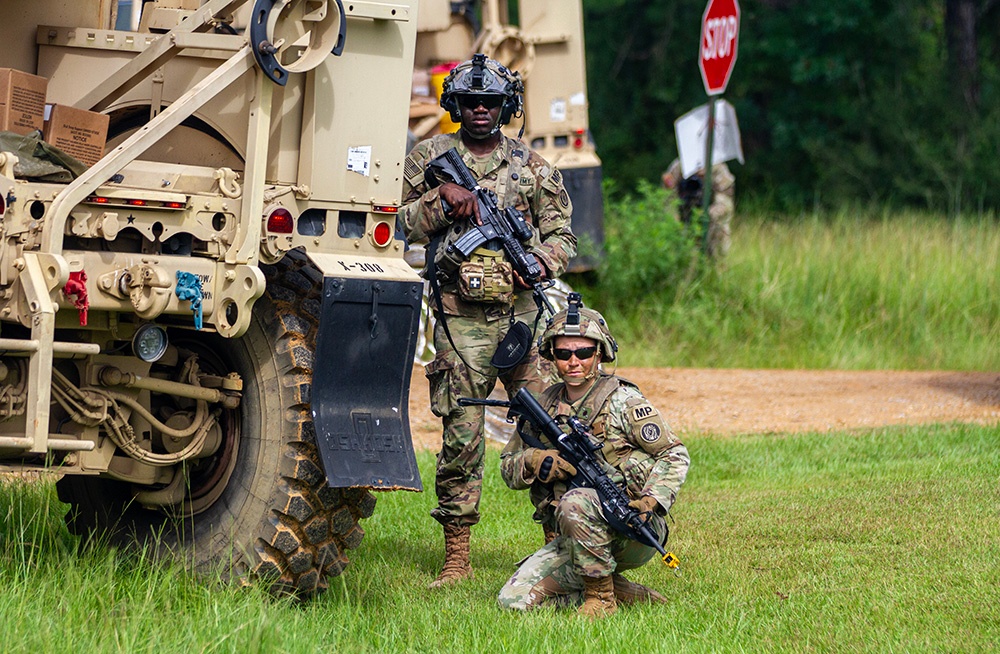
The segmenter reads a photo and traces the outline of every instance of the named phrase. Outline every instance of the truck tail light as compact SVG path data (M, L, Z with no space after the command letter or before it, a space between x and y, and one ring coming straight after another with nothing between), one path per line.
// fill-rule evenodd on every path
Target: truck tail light
M389 222L385 221L380 221L375 224L371 234L372 242L378 247L386 247L390 242L393 235L393 229Z
M1 194L0 197L0 216L3 216L5 214L6 206L6 200Z
M267 231L272 233L289 234L293 233L294 220L292 214L286 209L282 207L278 207L270 212L268 216L266 225Z
M575 149L581 149L584 144L585 131L581 129L577 129L575 133L573 141L573 145Z

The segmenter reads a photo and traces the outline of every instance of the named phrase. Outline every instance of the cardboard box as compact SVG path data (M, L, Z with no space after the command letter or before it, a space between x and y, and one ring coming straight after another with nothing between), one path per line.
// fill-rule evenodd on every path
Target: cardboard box
M9 68L0 68L0 131L10 131L23 135L43 128L44 109L48 82L46 78Z
M109 123L109 115L84 110L64 105L54 104L45 106L45 124L43 135L45 141L77 159L88 166L92 166L103 156Z

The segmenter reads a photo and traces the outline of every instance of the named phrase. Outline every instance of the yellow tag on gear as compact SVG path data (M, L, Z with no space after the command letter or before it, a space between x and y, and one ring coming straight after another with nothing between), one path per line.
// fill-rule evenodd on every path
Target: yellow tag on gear
M679 560L676 555L671 552L667 552L662 558L663 562L671 569L678 569L680 564Z

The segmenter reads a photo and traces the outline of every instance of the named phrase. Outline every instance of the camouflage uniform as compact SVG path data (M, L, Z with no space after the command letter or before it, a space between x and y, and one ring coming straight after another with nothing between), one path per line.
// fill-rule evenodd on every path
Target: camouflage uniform
M735 205L735 177L725 163L714 164L712 170L712 201L709 207L709 222L706 249L709 256L723 258L727 255L730 247L731 226ZM663 176L664 186L673 191L677 191L677 186L682 180L680 160L675 159ZM703 182L704 170L699 170L695 175Z
M614 572L641 567L656 551L615 532L603 517L596 492L585 488L568 489L564 483L543 484L528 472L527 460L532 448L526 448L520 437L514 436L501 455L501 473L509 487L516 490L530 488L539 518L552 506L560 535L525 560L501 590L498 600L503 608L528 609L544 603L580 603L586 578L609 577ZM588 424L607 464L608 475L627 490L630 497L652 496L659 505L651 521L652 528L663 538L667 534L665 519L686 477L690 461L687 450L655 409L632 383L617 376L602 374L587 394L573 406L564 402L564 384L557 384L546 391L539 401L554 418L575 415Z
M468 526L477 524L485 449L483 407L460 407L455 400L463 396L486 398L500 379L510 394L523 386L540 389L537 348L533 347L527 361L501 375L490 364L491 357L510 327L511 313L532 325L536 308L530 290L516 293L512 304L466 302L459 297L454 280L440 274L442 304L451 336L465 361L476 370L469 370L452 348L439 318L434 333L436 358L426 366L432 412L443 419L443 444L437 461L436 488L439 504L431 515L441 523ZM576 240L570 229L572 205L563 184L561 173L519 141L504 136L490 157L479 158L470 153L458 134L438 135L417 145L407 157L404 168L403 207L399 213L409 243L426 242L441 236L453 225L442 209L438 188L430 189L423 178L427 163L454 146L482 187L496 191L499 207L512 206L521 211L536 233L525 247L543 263L550 277L561 275L576 250Z

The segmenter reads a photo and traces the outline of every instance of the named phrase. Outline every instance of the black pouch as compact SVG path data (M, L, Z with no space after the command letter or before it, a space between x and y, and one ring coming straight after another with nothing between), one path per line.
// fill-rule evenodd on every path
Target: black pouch
M521 321L513 323L494 353L490 364L500 370L508 370L520 364L527 356L531 348L532 330L527 324Z

